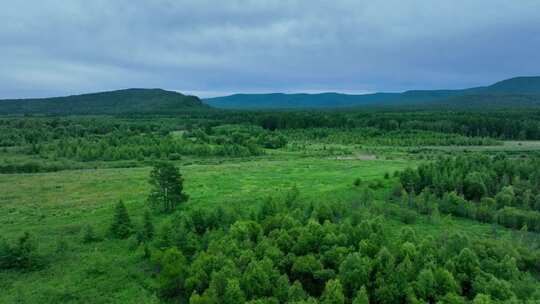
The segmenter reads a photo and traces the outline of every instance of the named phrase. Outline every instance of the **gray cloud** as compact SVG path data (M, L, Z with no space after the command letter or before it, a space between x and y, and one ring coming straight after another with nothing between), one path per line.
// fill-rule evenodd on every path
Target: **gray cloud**
M540 1L533 0L407 1L324 1L202 0L180 1L176 0L140 1L115 0L71 1L58 0L18 1L0 0L0 97L50 96L131 87L158 87L196 93L202 95L219 95L233 92L310 91L337 91L348 92L393 91L422 88L455 88L482 85L511 76L540 74Z

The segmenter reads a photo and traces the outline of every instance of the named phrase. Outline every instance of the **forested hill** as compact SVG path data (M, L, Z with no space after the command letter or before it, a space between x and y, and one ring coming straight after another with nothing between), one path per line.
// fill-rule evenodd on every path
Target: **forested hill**
M126 89L121 90L60 97L32 99L22 99L0 100L0 114L52 114L59 115L82 114L117 114L140 113L175 113L208 108L197 96L189 96L176 92L159 89Z
M369 106L393 107L397 106L428 107L489 108L514 107L540 107L540 77L517 77L498 82L492 85L484 87L479 87L457 90L413 90L400 93L378 93L358 95L354 95L335 93L307 94L284 94L280 93L262 94L239 94L205 99L204 101L210 105L220 108L255 109L300 108L335 108Z

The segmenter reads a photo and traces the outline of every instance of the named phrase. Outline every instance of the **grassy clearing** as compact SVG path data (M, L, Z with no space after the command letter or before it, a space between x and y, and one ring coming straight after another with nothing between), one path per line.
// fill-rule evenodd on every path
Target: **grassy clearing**
M20 232L20 227L24 227L30 231L40 232L40 227L47 227L47 230L74 222L79 223L93 222L108 214L113 203L121 199L134 209L142 206L148 190L149 167L136 168L74 170L49 173L0 175L0 188L7 190L0 193L0 221L7 236ZM320 159L310 158L291 160L262 160L250 162L228 162L220 164L198 165L200 164L182 166L182 171L186 180L186 188L191 198L189 204L212 206L220 204L246 204L255 203L260 199L296 185L301 192L310 198L330 197L351 188L354 179L358 177L367 180L381 178L386 172L390 173L408 166L405 161L351 160Z

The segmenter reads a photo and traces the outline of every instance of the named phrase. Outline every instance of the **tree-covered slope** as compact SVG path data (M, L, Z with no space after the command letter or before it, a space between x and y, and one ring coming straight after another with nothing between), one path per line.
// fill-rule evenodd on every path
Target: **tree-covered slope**
M328 93L310 94L304 93L288 94L280 93L258 94L236 94L228 96L218 97L205 99L205 102L212 106L220 108L243 109L260 109L283 108L317 108L340 107L348 107L360 105L376 104L383 102L390 102L398 99L400 93L380 93L360 95L353 95L329 92Z
M159 89L126 89L122 90L60 97L33 99L22 99L0 100L0 114L114 114L143 113L172 113L207 108L197 96L189 96L176 92Z
M535 77L517 77L501 81L482 89L485 91L492 93L506 93L535 94L540 94L540 75Z
M301 108L335 108L369 106L378 106L387 107L391 106L452 107L482 108L486 106L495 108L506 107L523 107L540 106L540 77L518 77L505 80L486 87L478 87L459 90L413 90L400 93L380 93L356 95L333 93L309 94L284 94L280 93L262 94L240 94L204 99L208 104L219 108L254 109Z

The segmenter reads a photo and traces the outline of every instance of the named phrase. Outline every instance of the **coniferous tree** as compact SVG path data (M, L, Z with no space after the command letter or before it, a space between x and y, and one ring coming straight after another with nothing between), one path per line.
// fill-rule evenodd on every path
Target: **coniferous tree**
M23 235L18 238L15 244L11 245L4 239L0 238L0 269L22 269L27 270L39 267L41 264L40 258L37 254L37 244L31 234L24 231Z
M113 221L110 228L111 235L117 238L123 239L128 237L132 232L132 224L128 213L124 203L120 200L116 205L114 210Z
M341 264L339 270L339 278L342 283L345 290L345 293L349 296L353 295L353 293L365 284L369 283L369 277L371 270L371 262L369 258L362 255L358 253L350 253Z
M95 234L92 226L87 224L83 228L81 234L82 241L83 243L87 243L94 242L97 238Z
M367 291L365 287L366 286L362 286L360 290L357 293L352 303L355 304L369 304L369 299Z
M433 273L430 269L423 269L419 274L416 284L417 286L417 294L424 300L433 303L436 291L435 279Z
M155 231L154 226L152 222L152 218L149 210L145 210L145 212L143 218L143 239L147 241L152 239L154 235Z
M345 298L343 292L342 286L339 280L335 279L328 281L325 286L325 288L321 297L321 303L326 304L342 304L345 302Z
M276 282L273 292L273 294L279 301L283 303L287 302L288 296L288 292L290 288L290 285L288 277L286 274L284 274L280 276Z
M474 299L472 303L475 304L489 304L493 303L489 295L481 294L477 294Z
M307 298L307 294L303 288L301 283L299 281L295 281L291 286L288 291L288 299L290 302L299 301L305 300Z
M244 303L245 301L245 296L243 292L240 287L239 281L236 279L230 279L227 283L227 287L226 287L222 302L224 304L231 304Z

